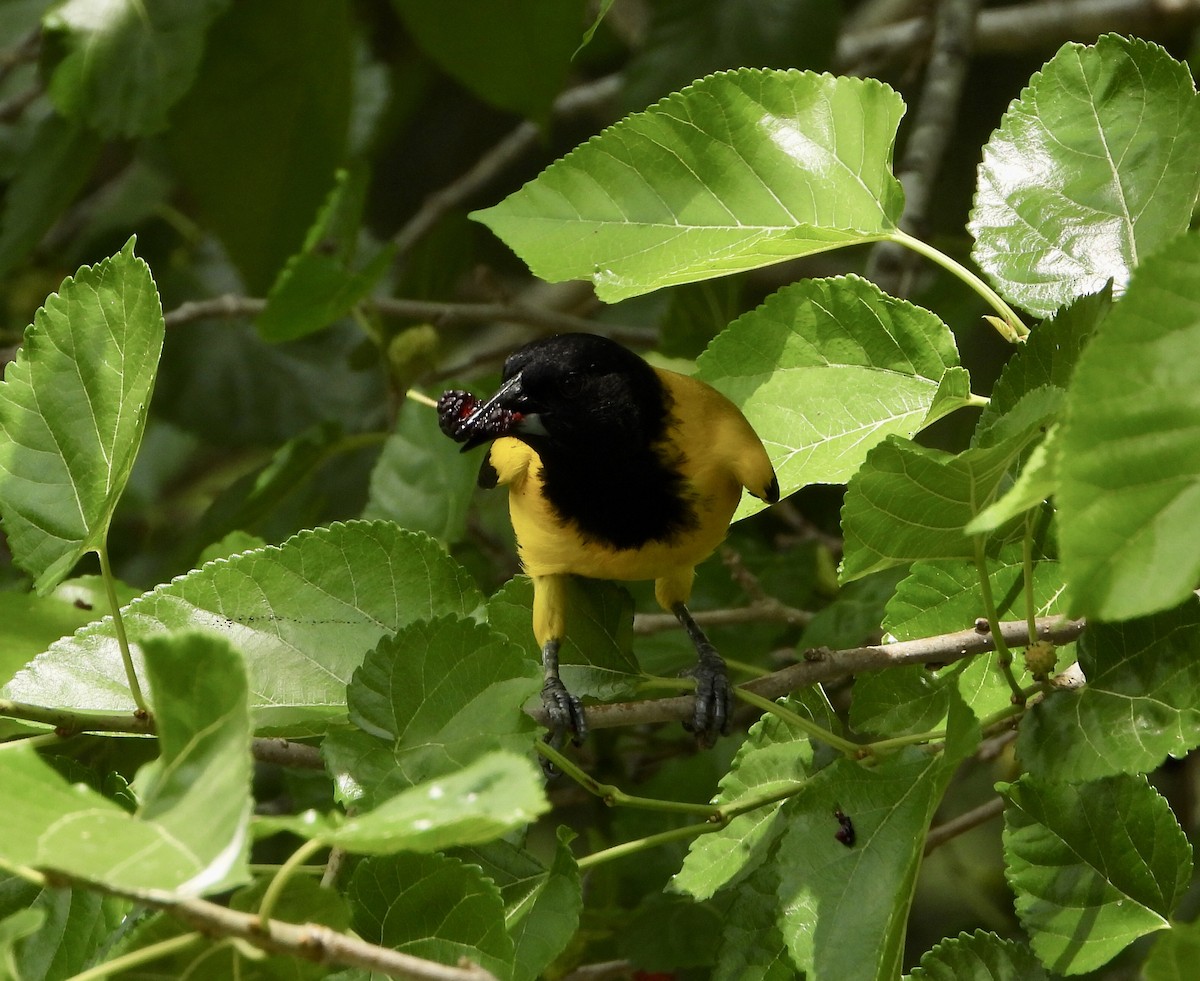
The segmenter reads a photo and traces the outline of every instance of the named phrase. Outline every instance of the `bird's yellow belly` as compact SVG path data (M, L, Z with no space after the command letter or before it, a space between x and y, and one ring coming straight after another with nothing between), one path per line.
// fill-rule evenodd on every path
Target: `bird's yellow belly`
M708 493L694 500L698 527L666 541L653 541L636 548L618 549L582 534L574 523L558 518L541 493L540 478L528 472L524 478L509 485L510 514L524 571L531 576L574 574L594 578L633 581L667 578L706 559L725 538L731 518L740 499L741 488L732 478L710 483Z

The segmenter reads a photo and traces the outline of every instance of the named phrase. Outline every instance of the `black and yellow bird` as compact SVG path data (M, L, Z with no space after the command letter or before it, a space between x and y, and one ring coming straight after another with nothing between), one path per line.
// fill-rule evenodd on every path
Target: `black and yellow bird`
M654 580L657 601L679 619L697 651L695 712L689 727L706 746L728 730L731 719L731 691L724 663L687 608L696 567L724 540L743 488L770 504L779 500L778 480L762 443L738 407L703 381L653 366L611 340L590 334L565 334L530 342L506 359L501 388L484 403L464 391L446 391L438 405L443 432L470 448L495 439L478 477L481 487L508 486L511 518L523 567L534 583L533 631L541 648L545 681L541 696L555 733L572 732L578 741L587 730L581 705L559 679L558 654L567 619L564 576L573 575L622 581Z

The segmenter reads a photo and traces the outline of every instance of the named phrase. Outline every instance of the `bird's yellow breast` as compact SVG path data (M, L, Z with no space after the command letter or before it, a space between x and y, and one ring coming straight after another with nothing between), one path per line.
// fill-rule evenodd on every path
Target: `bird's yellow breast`
M531 447L511 436L494 441L490 459L500 482L508 485L511 518L523 566L530 576L569 574L628 581L677 577L708 557L723 540L745 485L759 497L767 497L774 482L774 471L758 437L734 404L707 385L677 373L657 370L670 397L671 415L661 451L672 458L684 481L684 491L696 518L687 528L664 540L654 540L629 548L616 548L585 534L570 517L557 513L543 494L542 461ZM620 459L610 461L619 473Z

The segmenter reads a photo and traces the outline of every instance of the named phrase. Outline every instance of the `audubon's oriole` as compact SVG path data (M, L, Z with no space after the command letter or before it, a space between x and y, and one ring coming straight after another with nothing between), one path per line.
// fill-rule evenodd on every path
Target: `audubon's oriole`
M696 565L711 554L724 538L743 489L771 504L779 499L778 481L762 443L741 412L730 400L702 381L655 367L611 340L588 334L566 334L529 342L506 359L501 388L485 403L463 391L447 391L438 403L442 431L469 448L495 440L479 472L479 486L508 485L510 513L522 565L534 585L533 630L541 649L545 681L541 696L556 735L570 730L577 741L587 732L583 709L559 678L558 653L566 622L564 577L570 574L613 580L655 580L656 600L679 619L696 649L696 706L690 728L706 746L728 730L731 720L731 691L724 662L687 609Z

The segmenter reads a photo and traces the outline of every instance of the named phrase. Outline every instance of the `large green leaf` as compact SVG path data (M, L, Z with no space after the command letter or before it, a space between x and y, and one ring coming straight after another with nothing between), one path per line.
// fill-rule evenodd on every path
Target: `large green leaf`
M456 856L481 867L489 879L498 887L505 906L506 928L515 945L513 978L517 981L533 981L568 945L579 926L580 913L583 905L579 870L570 848L570 842L574 835L568 828L559 827L557 845L551 863L547 866L529 852L501 839L476 848L456 850Z
M210 228L218 235L252 293L265 292L286 260L299 250L312 219L332 186L345 147L350 116L353 55L348 6L319 0L259 0L251 5L237 5L213 25L195 84L173 111L167 140L179 178Z
M944 323L933 313L887 295L865 279L851 276L801 281L776 292L763 305L739 318L712 342L698 361L698 374L740 406L764 442L774 462L784 496L807 484L844 482L857 470L870 449L890 435L909 437L939 417L969 402L969 377L960 365L953 337ZM761 502L746 500L738 514L743 516L765 507Z
M0 390L0 508L15 561L34 576L37 589L44 593L64 578L83 554L101 545L140 445L165 329L156 287L145 262L134 256L132 238L120 253L67 279L37 312L15 361L7 368Z
M1144 41L1106 34L1092 47L1069 43L1036 74L985 147L970 229L976 239L974 257L1009 299L1042 316L1085 294L1097 292L1111 278L1120 291L1139 261L1164 242L1186 229L1200 188L1200 105L1188 67L1172 59L1161 47Z
M474 213L525 260L535 274L550 281L591 278L600 297L610 302L666 286L713 277L850 244L884 238L895 229L904 196L890 169L894 139L904 104L892 89L874 80L830 77L809 72L742 70L709 76L644 111L630 116L570 153L499 205Z
M543 121L548 117L551 103L566 79L572 55L579 43L584 26L583 0L507 0L502 5L489 0L440 0L435 5L421 0L392 0L393 5L421 47L441 68L489 104Z
M24 880L13 878L0 884L0 933L0 976L17 979L34 978L56 979L72 977L95 961L97 952L108 943L109 937L129 912L130 901L79 888L40 887ZM2 974L6 967L12 974Z
M994 934L977 931L973 934L960 933L957 937L945 939L923 955L919 964L911 973L905 976L906 981L1049 981L1049 975L1027 948L1013 940L1003 940Z
M504 907L498 888L484 876L480 869L443 855L408 854L364 860L356 869L348 890L353 912L353 928L364 940L447 965L455 965L463 958L493 972L498 977L508 977L514 953L513 942L504 930Z
M1057 973L1079 973L1100 967L1137 937L1169 927L1168 920L1185 891L1191 878L1191 849L1168 804L1143 778L1123 775L1081 785L1053 782L1026 775L1017 782L1000 788L1008 799L1004 837L1008 879L1016 894L1016 911L1040 960Z
M813 776L801 793L783 805L785 829L775 859L779 872L779 923L791 954L808 977L870 981L899 974L906 923L922 855L925 831L954 768L946 759L908 751L868 769L843 757ZM834 811L839 808L853 823L858 841L848 848L835 837L840 827Z
M1180 758L1200 744L1200 603L1191 598L1178 609L1122 624L1090 624L1078 643L1079 661L1088 683L1081 689L1054 692L1031 710L1022 722L1017 750L1023 766L1043 776L1069 771L1076 779L1090 779L1125 772L1150 772L1170 756Z
M361 797L377 802L404 787L454 771L495 749L529 753L537 726L521 709L542 687L539 664L495 630L471 620L447 618L410 624L393 636L385 636L356 671L347 691L349 719L357 728L332 732L322 750L347 799Z
M846 549L840 576L845 582L876 571L922 559L961 559L974 557L974 541L964 530L968 522L992 502L1001 491L1013 462L1038 433L1037 420L1023 431L987 448L973 448L956 455L926 448L891 437L871 450L862 468L849 482L842 513Z
M229 5L229 0L169 0L146 4L130 0L102 3L91 0L70 0L54 8L45 18L46 41L52 50L63 51L50 78L49 93L60 113L78 119L106 137L131 137L151 134L166 127L168 109L186 92L194 77L203 52L208 25Z
M134 815L82 784L71 786L27 746L14 746L0 754L0 803L8 817L0 852L7 863L63 872L75 877L126 890L169 890L191 895L224 890L247 878L248 828L251 809L249 731L245 677L238 656L225 640L209 635L192 633L147 641L144 647L161 755L138 775L141 804Z
M734 817L724 828L694 839L681 869L672 880L671 887L701 900L709 898L719 889L735 884L771 858L777 838L787 828L787 818L776 801ZM798 789L807 777L813 761L813 752L806 732L779 717L767 714L751 727L748 738L740 747L729 771L722 779L713 803L726 807L735 806L750 799ZM807 717L813 716L800 699L786 699L785 706Z
M1200 552L1194 547L1194 531L1200 521L1200 395L1193 368L1200 360L1200 233L1188 233L1146 261L1135 274L1125 297L1113 309L1080 360L1069 389L1066 421L1061 435L1058 497L1062 558L1075 610L1116 621L1177 605L1200 582Z
M250 700L257 725L282 732L320 731L345 717L346 684L366 653L384 636L411 622L445 614L470 615L483 601L468 577L432 540L385 523L353 522L302 533L282 544L215 561L142 596L123 609L126 628L135 646L148 637L193 626L225 635L242 652L250 685ZM51 646L5 687L5 696L27 702L86 710L132 711L132 701L109 618Z

